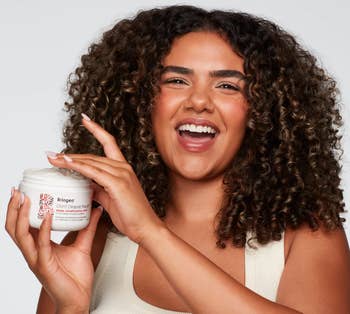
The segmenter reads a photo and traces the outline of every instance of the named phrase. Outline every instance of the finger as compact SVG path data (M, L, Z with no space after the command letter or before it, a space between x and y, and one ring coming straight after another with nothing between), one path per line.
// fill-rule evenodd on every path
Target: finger
M52 160L63 159L64 155L74 159L89 160L100 162L109 165L113 167L128 167L130 163L126 162L112 159L101 156L90 154L56 154L55 158L53 158L48 155L50 161L52 158Z
M96 162L96 167L99 163L101 166L104 165L109 166L113 168L122 168L124 169L133 171L133 169L130 163L126 161L121 161L112 159L107 157L99 156L91 154L61 154L63 155L58 155L57 159L60 160L64 159L64 155L67 156L72 159L76 160L76 159L89 162Z
M84 176L91 179L101 186L106 190L112 191L120 185L118 183L122 182L123 177L127 176L129 172L121 167L118 172L113 175L107 172L102 169L87 164L82 161L78 161L70 159L70 161L65 160L65 162L53 160L51 163L58 166L62 168L70 169L78 172Z
M103 147L106 156L109 158L116 160L122 161L126 161L126 160L123 155L119 148L113 135L112 135L105 130L98 124L90 119L84 114L82 114L83 117L82 122L88 131L92 133L95 138L99 141Z
M37 251L35 243L33 238L29 230L29 222L30 202L29 198L25 196L24 199L23 205L19 208L18 213L17 223L16 224L15 237L19 247L29 266L35 265L37 258Z
M8 204L6 216L5 227L6 230L15 243L17 244L15 237L16 224L18 215L18 211L20 204L20 195L21 193L17 190L13 190L13 192Z
M98 207L93 209L91 213L89 225L85 228L79 231L73 246L88 254L90 254L97 227L98 222L101 216L103 209L102 205Z
M79 162L82 164L91 166L102 170L113 175L117 175L122 171L126 171L128 167L132 172L132 168L129 166L120 167L116 166L112 166L109 164L102 162L94 160L86 159L74 158L74 162ZM65 157L63 158L58 158L51 161L50 159L51 164L57 167L64 167L67 161L67 157L73 160L70 155L65 155Z
M51 232L52 214L51 216L50 212L46 212L44 216L43 220L40 226L38 236L38 259L39 265L47 265L47 263L50 259L52 255L52 250L50 238Z

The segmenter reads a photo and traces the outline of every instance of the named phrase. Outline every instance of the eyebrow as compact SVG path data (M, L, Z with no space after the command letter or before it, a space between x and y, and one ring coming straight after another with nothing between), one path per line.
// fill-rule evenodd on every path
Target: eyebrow
M232 77L236 77L243 80L247 77L241 72L237 70L230 70L226 69L224 70L218 70L210 71L209 73L210 77L214 77L216 78L218 77L223 78ZM170 72L172 72L185 75L189 75L194 73L195 72L191 69L184 67L179 66L175 66L169 65L171 66L164 66L162 70L162 74Z

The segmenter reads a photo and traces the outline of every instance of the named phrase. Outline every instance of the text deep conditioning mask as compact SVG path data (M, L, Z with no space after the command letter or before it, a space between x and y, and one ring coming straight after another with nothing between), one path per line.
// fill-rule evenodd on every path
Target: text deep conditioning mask
M19 186L19 190L25 194L30 200L30 210L29 225L35 228L39 228L43 219L45 212L50 212L52 216L52 230L65 231L73 231L82 229L88 225L90 219L92 195L91 181L78 173L63 169L52 167L54 168L36 169L28 169L23 172L23 178Z

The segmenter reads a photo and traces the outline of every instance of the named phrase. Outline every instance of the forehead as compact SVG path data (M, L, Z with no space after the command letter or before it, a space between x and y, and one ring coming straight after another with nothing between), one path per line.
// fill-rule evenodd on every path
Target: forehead
M235 53L229 43L226 41L219 35L213 32L192 32L175 39L171 47L169 54L163 59L163 65L179 65L194 69L206 69L210 70L223 69L234 69L243 72L243 59Z

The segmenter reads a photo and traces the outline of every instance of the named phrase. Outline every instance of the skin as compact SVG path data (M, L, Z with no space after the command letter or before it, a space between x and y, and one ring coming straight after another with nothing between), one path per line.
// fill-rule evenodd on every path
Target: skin
M243 78L243 61L222 38L213 33L196 32L188 34L175 41L170 52L163 62L164 67L176 67L181 69L167 71L161 77L161 91L156 100L156 104L152 112L152 123L157 147L164 161L170 170L170 182L172 189L172 199L167 210L168 219L176 219L180 223L193 223L204 219L208 222L213 219L220 207L223 193L222 188L223 172L238 150L245 134L245 128L248 105L242 92L244 85L244 81L241 77L233 76L211 76L210 72L221 70L233 70L239 72ZM206 119L213 122L218 127L220 132L212 148L202 153L194 153L184 150L178 143L175 128L176 124L183 119L191 117ZM193 73L181 74L182 67Z
M238 149L244 134L247 104L239 91L229 92L221 85L222 81L239 84L245 83L234 78L211 78L209 72L214 70L233 69L242 72L242 61L219 36L211 33L191 33L182 37L175 42L170 53L164 61L164 65L175 65L193 70L192 74L183 74L168 72L162 76L161 89L152 118L157 145L161 154L169 168L171 176L172 199L168 207L169 215L165 221L160 220L153 211L134 172L121 153L115 139L96 123L87 119L81 121L103 146L106 157L90 155L59 155L49 160L52 165L77 171L95 181L94 197L107 211L116 227L146 251L191 312L196 313L215 313L219 306L222 313L350 313L350 304L348 293L350 286L350 254L344 231L326 232L323 228L313 233L305 226L295 231L286 230L286 235L292 239L278 291L277 303L271 302L246 288L172 231L171 227L180 224L186 226L203 226L211 223L222 197L221 183L223 171ZM88 313L93 272L101 255L107 228L100 224L96 227L100 214L100 210L94 210L89 226L78 233L70 234L64 241L65 246L50 243L50 219L45 219L39 231L29 228L28 221L29 198L24 197L23 203L19 192L15 191L9 202L6 223L6 229L25 257L30 268L44 286L37 313ZM201 116L216 123L221 131L214 148L204 153L184 153L177 144L174 128L177 121L188 116ZM69 261L75 253L84 267L75 268ZM163 82L172 76L180 77L185 83ZM64 287L64 295L58 287ZM187 284L191 277L191 285Z

